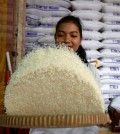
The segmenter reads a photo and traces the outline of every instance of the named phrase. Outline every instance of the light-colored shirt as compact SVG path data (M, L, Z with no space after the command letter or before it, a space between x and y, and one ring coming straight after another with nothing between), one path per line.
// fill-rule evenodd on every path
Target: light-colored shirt
M89 127L84 127L70 128L47 128L43 129L45 128L40 128L30 129L30 130L29 134L98 134L99 132L99 128L96 126L93 126Z
M99 73L96 67L93 65L89 63L88 66L88 67L92 73L95 79L99 86L100 87L101 86L100 77Z

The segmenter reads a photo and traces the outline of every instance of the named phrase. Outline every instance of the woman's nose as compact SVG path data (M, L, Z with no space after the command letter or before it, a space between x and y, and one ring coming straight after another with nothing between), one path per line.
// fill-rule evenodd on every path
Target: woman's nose
M69 36L65 36L64 40L64 44L65 42L66 44L70 43L70 37Z

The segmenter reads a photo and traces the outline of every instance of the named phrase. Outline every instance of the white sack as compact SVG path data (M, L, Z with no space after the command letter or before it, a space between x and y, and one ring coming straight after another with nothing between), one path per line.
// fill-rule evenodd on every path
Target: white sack
M26 11L27 14L35 15L39 17L55 16L59 16L62 17L70 14L72 12L68 9L63 7L53 6L44 6L34 5L30 5L32 6L27 6Z
M100 58L101 56L100 52L96 50L88 49L84 50L86 51L87 57L92 58Z
M103 48L110 49L108 48L113 49L120 49L120 44L114 43L101 43L103 44Z
M37 40L39 41L36 42L41 43L47 43L45 44L49 43L53 43L54 45L55 42L54 35L47 35L43 37Z
M120 25L120 21L105 21L104 24L113 25Z
M51 24L56 25L57 23L62 17L40 17L39 19L39 23L42 24Z
M120 21L120 13L116 13L114 12L112 13L103 13L102 16L102 20L103 22L110 21Z
M120 75L120 67L100 67L99 69L102 75L111 75L109 76L113 75L111 76L116 75L118 75L116 76Z
M120 44L120 39L106 39L102 41L102 43L113 44Z
M105 31L102 33L102 37L105 39L119 39L120 37L120 30L116 31Z
M103 44L98 41L94 40L82 40L82 42L81 43L84 49L98 49L104 46L103 45Z
M112 75L114 76L103 76L105 75L101 76L100 80L101 78L101 84L120 84L120 76Z
M83 30L87 29L85 30L89 29L88 30L98 31L104 27L106 27L103 25L105 24L99 21L93 21L81 20L82 24L82 26Z
M39 26L29 27L25 27L25 31L28 32L33 32L47 34L54 34L55 30L55 26L53 25L41 25Z
M120 111L120 96L119 96L117 97L116 97L112 100L111 105L111 107L115 108L116 110Z
M100 52L102 57L107 57L111 58L120 57L120 50L118 49L103 49L98 52Z
M85 1L101 1L99 0L73 0L76 1L82 1L80 2Z
M104 24L103 29L105 31L106 31L109 30L107 31L114 30L120 30L120 24Z
M37 42L38 39L45 36L45 34L40 32L41 33L31 32L25 32L25 42L30 43Z
M87 20L92 20L97 21L101 19L102 17L102 13L101 13L97 11L94 11L90 10L92 11L86 10L75 10L71 12L71 15L79 17L80 19Z
M48 6L52 5L57 6L62 6L63 7L68 8L72 5L71 4L70 0L27 0L27 5L35 5Z
M97 1L98 2L94 1L81 1L83 2L79 1L71 1L73 11L74 10L91 10L100 11L102 7L103 4L102 3Z
M83 30L83 39L85 39L96 40L96 41L104 39L103 38L103 34L97 31L93 31Z
M109 13L118 12L119 14L120 10L120 6L117 6L113 4L104 4L102 8L102 11L106 13Z
M35 15L27 14L26 15L26 26L30 25L34 25L38 26L40 24L39 21L39 17Z
M100 89L102 92L103 93L118 94L120 94L120 85L118 84L103 84L103 85Z
M102 58L98 61L101 61L99 63L100 65L99 66L112 67L120 67L120 58L116 58L110 57L112 58Z
M115 3L119 3L120 1L118 0L103 0L103 2L112 3L117 2Z
M51 24L56 25L56 23L63 17L50 17L52 16L48 17L39 17L35 15L26 14L26 26L32 25L35 26L35 25L38 26L41 24L50 24L53 25Z

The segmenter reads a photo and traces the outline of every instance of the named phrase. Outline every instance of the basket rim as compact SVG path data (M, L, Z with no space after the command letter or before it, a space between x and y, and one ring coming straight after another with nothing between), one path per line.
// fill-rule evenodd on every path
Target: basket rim
M30 116L12 115L0 114L0 126L4 127L21 128L62 128L75 127L90 126L97 125L106 124L109 120L110 119L108 114L106 113L102 114L86 114L62 115L51 115L39 116Z

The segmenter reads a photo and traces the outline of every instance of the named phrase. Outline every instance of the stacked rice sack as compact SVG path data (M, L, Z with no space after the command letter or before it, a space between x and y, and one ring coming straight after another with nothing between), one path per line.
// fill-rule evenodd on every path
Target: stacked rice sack
M113 98L120 95L120 1L118 0L103 0L104 4L104 5L102 8L102 13L103 15L101 20L104 24L104 26L102 30L103 39L101 43L103 44L103 49L100 50L101 56L100 62L99 64L100 68L99 68L101 75L101 81L102 85L101 90L105 99L105 103L107 107L110 103L109 98Z
M64 16L68 15L72 12L69 9L69 8L71 5L70 0L49 0L51 1L45 0L27 0L26 5L26 53L28 53L32 49L38 46L42 46L43 47L47 45L47 46L53 44L54 44L54 38L55 26L58 21L59 20Z
M96 81L91 72L88 68L80 59L77 54L73 52L64 47L57 48L51 47L45 48L39 48L26 55L18 66L17 70L13 74L11 78L10 82L6 88L4 104L5 104L6 112L9 115L55 115L76 114L95 114L104 113L104 101Z
M72 2L71 0L72 10L71 15L73 15L79 17L81 19L83 30L83 38L82 45L86 50L88 61L94 61L101 57L100 53L99 53L98 49L102 47L102 43L101 45L100 41L102 38L102 33L101 35L100 31L103 27L103 23L99 21L102 17L101 10L103 5L102 4L100 1L101 0L94 1L96 0L73 0Z

